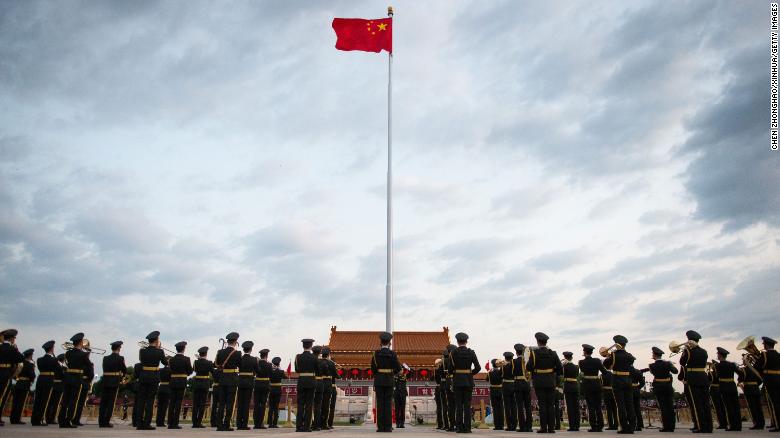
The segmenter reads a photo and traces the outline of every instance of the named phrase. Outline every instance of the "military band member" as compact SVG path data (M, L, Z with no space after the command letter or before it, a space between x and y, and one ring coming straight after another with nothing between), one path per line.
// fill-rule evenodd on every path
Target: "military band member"
M82 389L83 379L84 372L91 363L87 353L83 348L84 333L76 333L70 340L74 346L65 353L65 357L68 367L65 374L63 398L58 418L59 428L71 428L78 427L73 423L76 413L79 394Z
M132 418L132 427L137 428L140 423L139 419L142 417L143 413L144 407L139 404L140 383L140 378L142 371L143 365L138 361L133 367L133 377L132 386L134 394L133 405Z
M170 382L171 376L171 371L168 363L164 363L162 368L159 371L159 384L157 394L156 426L157 428L167 427L165 423L171 396ZM166 356L167 361L170 361L170 357Z
M474 351L467 347L468 335L462 332L455 335L458 347L450 352L450 371L453 376L453 390L455 397L455 405L456 409L455 418L455 422L456 432L465 433L471 433L471 402L474 385L473 376L481 371L481 367Z
M65 354L63 353L56 356L59 367L54 369L53 392L47 404L45 421L47 425L55 424L59 415L59 410L62 403L63 388L63 383L67 367L65 364Z
M690 398L695 412L694 419L695 429L702 433L711 433L713 428L709 393L708 388L709 384L709 380L706 374L706 367L708 356L706 350L697 345L702 336L695 331L689 330L686 334L687 339L692 342L692 347L684 349L679 360L680 366L685 369L685 381L687 385Z
M215 363L221 374L218 389L218 398L219 402L216 413L216 422L218 431L232 431L231 422L234 412L238 382L238 371L241 361L241 355L237 348L238 344L239 334L235 332L230 332L225 338L228 346L218 351L215 359Z
M282 381L285 377L284 371L279 368L281 361L281 357L274 357L271 362L272 364L272 368L270 376L270 386L268 404L268 418L267 423L269 428L278 428L278 423L279 405L281 398Z
M317 359L312 352L312 348L314 340L306 338L301 340L304 351L296 356L295 361L295 372L298 373L297 390L297 405L296 432L310 432L312 419L311 417L314 394L316 383L316 374L318 367Z
M111 420L121 382L127 373L127 369L124 358L120 353L123 341L116 341L110 344L111 350L111 354L104 357L102 363L103 373L103 377L101 381L101 396L99 408L98 422L99 427L112 428Z
M724 401L721 395L718 373L714 365L715 363L713 360L712 366L707 372L709 383L709 390L711 403L716 415L717 422L718 424L717 429L724 430L728 428L728 421Z
M0 339L2 342L0 345L0 427L5 424L2 419L2 415L5 409L5 404L11 392L11 384L12 377L17 368L17 365L24 361L24 355L18 349L16 345L16 338L19 332L14 329L7 329L0 333Z
M742 388L753 425L748 429L753 430L763 430L765 426L765 419L763 411L761 396L761 387L763 380L758 372L753 367L745 367L742 374L739 375L739 384Z
M329 347L323 347L322 354L328 366L329 379L325 379L327 404L325 400L323 402L323 408L326 413L323 417L323 429L328 430L333 429L333 423L335 416L335 412L337 392L336 380L340 378L336 364L330 357L331 351Z
M46 426L46 411L54 390L54 380L55 372L59 365L53 351L56 342L52 340L43 344L42 347L44 354L36 360L39 374L35 387L34 402L31 417L31 426Z
M447 351L443 359L447 391L445 392L447 400L447 410L450 426L447 431L456 431L456 404L453 381L453 375L451 371L451 362L450 353L458 347L450 343L447 347Z
M599 373L603 374L606 370L600 360L592 357L594 347L588 344L582 344L584 358L579 361L579 368L582 373L582 380L581 387L583 395L586 401L588 416L590 427L589 431L595 432L599 432L603 430L604 424L602 409L602 389L601 380Z
M579 386L578 379L580 371L579 366L573 363L573 353L567 351L562 353L566 363L562 365L563 371L563 388L566 406L567 415L569 424L568 431L578 431L580 426L579 390Z
M490 386L490 404L492 409L493 415L494 430L504 430L504 409L502 389L503 382L502 369L501 367L497 367L497 359L490 359L491 368L486 375L485 379ZM438 403L437 399L437 423L439 420Z
M408 395L407 384L407 374L410 369L405 362L402 366L402 371L395 376L393 397L394 399L394 409L397 428L405 428L406 399Z
M311 424L310 428L314 431L319 431L322 420L322 408L323 392L324 388L323 383L323 378L326 371L326 367L321 357L322 346L316 345L311 349L317 361L317 366L315 372L315 387L312 408Z
M90 361L85 368L82 377L81 387L77 401L77 406L75 416L71 422L77 426L81 426L85 425L81 421L82 416L91 388L95 376L94 365L95 364ZM85 348L89 359L91 355L91 348Z
M270 386L270 379L272 371L272 365L268 361L269 349L262 349L259 353L259 360L257 366L256 376L254 384L254 409L253 411L254 429L265 429L264 422L269 394Z
M217 413L220 407L221 402L220 395L219 382L222 375L221 369L220 369L215 362L212 374L211 399L210 406L210 413L209 417L210 427L217 428L219 424Z
M181 429L179 422L181 415L181 408L185 391L187 386L187 380L194 370L190 358L184 354L187 344L185 341L180 341L174 345L177 352L169 361L170 373L170 387L171 397L168 412L168 429Z
M741 431L742 427L741 412L735 377L742 374L742 370L734 363L727 360L728 351L718 346L717 351L718 362L715 366L719 381L721 397L724 405L729 431Z
M536 350L531 350L529 359L526 365L526 369L532 373L533 386L536 393L539 408L540 426L540 433L553 433L556 427L556 412L555 405L557 402L556 390L557 382L557 376L562 375L562 368L560 360L556 352L546 347L549 338L545 333L538 332L534 335L538 346Z
M503 352L504 364L499 370L501 378L501 389L500 393L503 403L504 409L503 417L506 431L514 431L517 427L517 412L515 398L515 367L514 354L511 352Z
M633 434L636 428L635 417L633 407L632 380L630 370L633 356L624 349L629 340L621 335L617 335L613 337L613 342L619 347L605 359L603 365L612 372L611 385L615 401L617 417L617 421L619 425L618 433L623 434Z
M523 360L526 348L523 344L515 344L514 347L517 358L513 359L514 367L515 393L514 391L515 405L514 409L517 411L518 432L532 432L533 418L531 400L531 388L526 367L526 362ZM505 409L510 409L505 404Z
M373 353L371 361L371 367L374 377L374 387L376 396L377 432L392 432L392 399L393 393L394 375L401 371L401 365L395 352L390 349L390 343L393 335L387 332L383 332L379 336L381 347Z
M24 359L21 371L16 380L16 384L14 388L12 408L10 416L10 423L19 425L27 423L21 420L22 410L28 398L31 386L36 377L35 366L33 359L34 349L28 349L23 352Z
M646 382L642 371L636 369L633 365L635 360L633 358L629 360L631 377L632 391L632 401L631 405L633 410L635 421L635 431L642 431L644 424L641 409L641 390L644 386ZM648 369L644 371L650 371Z
M249 410L256 378L259 366L257 358L251 355L254 344L252 341L244 341L241 346L243 350L243 354L241 357L239 366L238 389L236 411L236 430L250 430L248 425L249 419Z
M657 400L661 416L662 425L661 432L673 432L675 429L676 417L674 405L674 390L672 384L672 374L677 374L678 370L672 362L661 359L664 353L659 347L652 347L652 356L654 361L648 366L654 378L652 385L652 390Z
M202 423L206 408L206 403L210 385L209 381L212 373L215 369L214 363L207 359L208 347L205 346L198 349L198 353L199 357L195 360L193 366L195 374L194 380L192 385L193 395L192 428L206 428Z
M756 360L754 367L762 376L768 400L768 405L773 427L769 430L773 432L779 431L780 425L777 420L780 418L780 354L775 349L776 341L768 337L762 337L764 350Z
M607 427L603 430L618 430L617 407L612 386L612 379L613 375L611 371L607 370L606 372L602 372L601 378L602 388L602 393L604 402L604 406L607 416Z
M153 414L155 397L160 383L160 374L159 365L168 363L164 351L160 346L160 331L153 331L147 335L148 346L139 350L139 361L141 365L140 374L138 381L138 405L134 409L139 409L136 428L139 430L153 430L156 428L151 425Z
M443 369L441 358L437 358L434 363L435 369L433 377L436 384L434 395L436 405L437 423L436 430L447 430L447 419L445 409L445 404L443 391L443 387L445 379L445 373ZM499 379L500 377L500 371L499 373Z

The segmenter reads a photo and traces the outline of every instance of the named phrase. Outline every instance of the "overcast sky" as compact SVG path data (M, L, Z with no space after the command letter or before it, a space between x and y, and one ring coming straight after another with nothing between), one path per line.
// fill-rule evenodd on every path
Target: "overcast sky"
M394 1L394 140L396 264L396 329L466 331L482 363L543 330L555 350L580 352L579 344L607 345L620 332L643 365L653 344L663 347L695 328L711 353L718 344L732 350L746 334L780 336L780 155L769 150L769 5L766 1L707 2L424 2ZM36 348L52 337L58 344L79 330L100 347L119 338L133 345L124 353L131 364L137 358L134 342L159 329L164 344L190 340L190 353L234 330L288 362L306 336L325 344L330 329L375 330L384 329L387 54L336 51L333 17L382 18L387 2L219 1L17 1L0 2L0 324L20 329L19 346Z

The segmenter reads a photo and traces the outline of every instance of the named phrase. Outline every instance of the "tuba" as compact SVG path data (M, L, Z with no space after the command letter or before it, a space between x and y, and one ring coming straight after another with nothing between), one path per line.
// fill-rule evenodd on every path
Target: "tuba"
M599 349L599 353L601 356L606 358L616 351L621 350L623 347L619 344L616 343L609 347L600 347Z
M755 336L749 336L744 339L737 345L737 349L747 351L742 356L743 362L743 366L750 369L756 376L760 375L754 367L755 363L759 358L761 356L761 352L755 344Z

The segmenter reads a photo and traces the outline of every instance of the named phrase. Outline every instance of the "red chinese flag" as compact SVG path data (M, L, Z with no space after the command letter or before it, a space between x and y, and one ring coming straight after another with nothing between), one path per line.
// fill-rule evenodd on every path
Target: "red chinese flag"
M489 371L490 369L490 362L488 361L485 366L486 371Z
M341 18L334 18L332 26L337 35L337 41L335 46L338 50L351 51L355 50L359 51L378 52L385 50L392 53L392 18L376 19L371 20L363 19Z
M292 363L290 362L289 361L288 366L286 371L288 379L291 377L292 367Z

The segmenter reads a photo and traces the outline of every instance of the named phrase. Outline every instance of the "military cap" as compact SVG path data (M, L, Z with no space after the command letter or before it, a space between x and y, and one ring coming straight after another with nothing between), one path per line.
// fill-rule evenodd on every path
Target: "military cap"
M309 338L305 338L300 341L304 344L313 344L314 340Z
M497 359L491 359L491 361L490 362L493 368L496 368L496 365ZM439 360L438 358L437 360Z
M595 348L591 345L587 344L582 344L582 348L584 352L589 354L593 352Z
M32 356L34 352L34 349L31 348L24 351L23 354L25 357L30 356Z
M321 352L321 353L323 356L327 356L330 355L331 351L329 347L325 346L323 346Z
M18 330L14 329L7 329L2 332L2 336L5 338L14 338L17 336L18 332Z
M55 342L54 340L50 340L43 344L42 347L43 350L46 351L54 347L55 346Z
M621 335L617 335L613 336L613 342L624 346L628 343L628 339L625 336Z
M209 347L205 346L202 347L197 350L197 351L200 355L204 355L208 353Z
M730 352L721 347L717 347L716 349L718 354L725 356L727 356L729 353Z
M249 349L253 348L254 344L253 341L249 340L245 341L241 345L243 349Z
M693 330L688 330L686 333L687 340L691 340L697 342L702 338L700 334L697 332Z
M85 333L77 333L70 338L70 341L75 344L83 340L85 335L83 334Z
M312 352L315 354L320 354L322 350L322 347L318 345L312 347Z
M516 352L521 353L525 350L525 348L524 344L521 344L519 343L514 345L514 348Z
M508 360L513 358L514 354L511 352L504 352L503 354L504 358Z
M236 332L231 332L226 335L226 340L229 341L237 341L239 337L239 334Z
M777 342L777 341L769 337L762 337L762 339L763 343L769 345L769 346L773 346L778 343Z
M153 331L147 335L146 338L149 342L154 341L158 339L160 335L160 332L158 331Z
M664 354L664 352L663 350L659 348L654 346L652 349L653 354L658 355L660 356Z
M271 362L275 365L278 366L279 366L280 362L281 362L281 358L279 357L274 357Z
M261 349L259 352L259 353L262 357L266 357L270 351L269 349Z
M455 337L456 341L460 343L468 341L469 338L467 334L462 332L460 332L455 335Z
M391 341L393 337L393 336L391 333L387 332L381 332L379 336L380 341L386 343Z
M62 353L57 356L57 360L61 362L65 361L65 355L66 354Z
M537 332L534 336L537 341L540 342L547 342L549 339L549 337L545 334L541 332Z
M571 360L573 356L573 353L568 351L564 351L562 354L565 358Z
M186 347L187 343L186 341L179 341L181 342L177 342L174 346L178 349L178 348L182 348Z
M110 344L110 345L112 349L115 349L120 347L123 345L123 341L115 341Z

